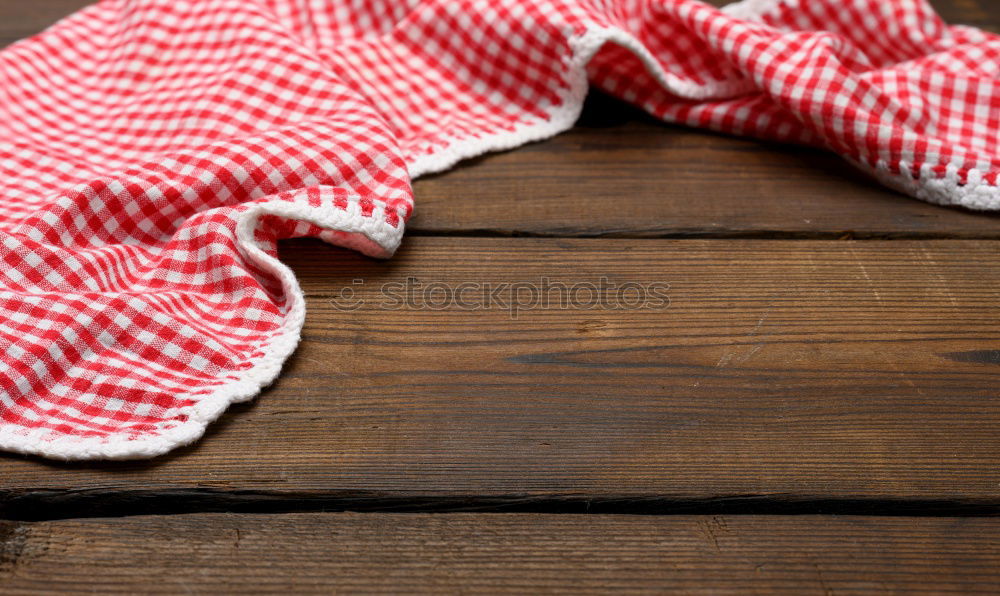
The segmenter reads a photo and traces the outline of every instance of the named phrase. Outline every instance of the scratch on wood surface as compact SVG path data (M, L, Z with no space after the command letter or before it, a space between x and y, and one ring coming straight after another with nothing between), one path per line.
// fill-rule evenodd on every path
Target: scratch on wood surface
M18 522L10 522L0 521L0 577L11 575L13 574L23 552L26 541L26 529L24 525Z
M920 246L919 250L922 261L928 265L929 272L937 283L938 288L942 294L946 296L952 306L958 306L958 303L947 280L941 274L941 269L937 262L928 250L927 245L925 244Z
M758 334L773 308L773 304L769 304L767 308L755 325L746 336L747 340L753 338L757 335L759 340L754 344L750 351L739 356L736 351L724 353L716 364L716 368L724 368L731 365L737 365L742 364L749 360L752 356L761 350L764 344L763 339L767 334L759 337Z
M719 532L724 533L728 532L728 526L723 518L719 516L712 516L699 519L697 523L699 528L706 539L713 547L716 552L722 552L719 540Z
M856 264L859 268L863 277L866 281L869 289L872 293L879 305L884 308L882 297L877 288L875 283L869 274L862 258L857 255L854 242L848 243L848 249Z
M824 578L822 570L819 564L814 562L813 565L817 575L817 579L823 592L825 596L833 596L834 592L829 586Z

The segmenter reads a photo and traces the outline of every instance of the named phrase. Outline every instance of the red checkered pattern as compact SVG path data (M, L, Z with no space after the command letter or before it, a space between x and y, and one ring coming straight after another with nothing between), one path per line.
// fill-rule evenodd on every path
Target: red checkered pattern
M303 297L290 270L276 259L277 239L311 235L379 257L393 254L413 205L409 178L448 167L460 159L546 137L573 125L589 82L664 119L727 133L821 146L833 150L887 184L924 200L974 209L1000 209L1000 37L967 27L949 27L921 0L748 0L721 10L693 0L107 0L76 13L44 32L0 51L0 448L63 459L149 457L196 439L229 403L250 398L274 378L297 342L304 316Z

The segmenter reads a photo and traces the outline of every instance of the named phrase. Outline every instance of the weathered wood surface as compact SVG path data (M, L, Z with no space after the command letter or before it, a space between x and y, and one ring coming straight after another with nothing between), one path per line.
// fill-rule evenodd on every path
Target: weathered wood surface
M836 156L819 150L769 144L712 134L659 123L622 103L598 94L591 95L579 126L557 137L508 152L480 158L443 174L415 181L416 212L408 227L410 234L477 234L564 236L680 237L906 238L1000 238L1000 217L926 204L882 188Z
M497 593L530 594L568 593L801 594L945 594L996 593L1000 587L1000 518L911 518L804 516L641 516L486 514L301 514L263 516L200 514L64 521L28 524L0 523L0 590L8 594L77 593L434 593Z
M83 7L93 3L93 0L39 0L27 2L16 0L2 0L0 4L0 47L4 46L37 33L54 23L61 18Z
M381 263L306 241L284 247L308 294L309 314L303 342L280 381L255 402L233 407L199 444L149 462L66 464L0 454L0 517L30 519L210 510L267 511L269 515L198 514L43 522L0 522L0 592L222 592L505 591L514 593L640 591L696 593L997 593L1000 517L654 516L503 514L272 513L295 509L463 509L675 513L679 511L921 513L1000 513L1000 258L1000 218L926 205L880 188L827 153L717 136L660 124L597 94L589 100L580 126L554 139L472 161L416 183L417 211L409 229L414 236L535 235L539 236L708 237L712 240L521 238L410 238L395 260ZM506 309L387 309L379 287L413 277L425 283L597 282L603 275L616 282L668 283L669 307L650 309L524 309L515 320ZM32 34L88 2L80 0L0 1L0 46ZM999 30L1000 0L934 0L946 20ZM351 313L336 309L333 300L347 286L366 301ZM859 242L816 239L894 238ZM732 240L741 236L798 240Z
M116 507L113 498L167 490L181 500L202 493L375 500L442 499L454 506L479 499L520 503L564 499L655 502L718 498L936 500L1000 503L1000 395L1000 243L981 241L836 241L410 238L394 260L379 262L311 241L285 246L309 300L304 340L279 380L254 403L235 407L197 444L151 462L59 464L13 455L0 456L0 509L31 516L22 508L51 499L91 498L91 507ZM514 319L505 307L468 310L453 301L441 310L426 306L422 289L413 293L413 305L395 308L382 286L413 278L425 285L529 283L598 283L604 275L613 283L668 284L669 307L644 309L560 308L554 294L548 308L524 309ZM345 286L364 302L354 311L339 310L334 301ZM430 301L444 301L440 288Z

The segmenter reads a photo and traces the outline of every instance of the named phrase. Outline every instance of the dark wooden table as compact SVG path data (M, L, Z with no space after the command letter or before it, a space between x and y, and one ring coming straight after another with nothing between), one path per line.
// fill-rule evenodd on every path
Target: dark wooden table
M930 206L882 189L826 153L711 135L659 124L608 98L593 96L578 127L555 139L472 161L416 183L417 211L398 257L384 263L308 240L282 246L309 299L304 340L279 381L252 403L233 407L197 444L152 461L68 464L9 454L0 457L0 579L0 592L188 592L248 591L605 592L614 589L702 593L997 592L1000 584L1000 217ZM501 309L384 307L378 288L413 277L426 284L611 281L668 284L669 307L649 309L538 308L517 314ZM31 34L85 2L77 0L0 1L0 44ZM996 0L937 0L946 19L998 30L1000 5ZM346 314L334 299L345 285L355 287L366 304Z

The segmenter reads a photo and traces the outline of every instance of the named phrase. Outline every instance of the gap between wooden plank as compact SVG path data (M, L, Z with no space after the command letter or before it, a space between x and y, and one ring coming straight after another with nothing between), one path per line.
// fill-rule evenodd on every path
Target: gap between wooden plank
M1000 516L1000 505L995 501L956 500L828 499L796 499L781 495L766 496L754 495L682 500L665 497L636 498L631 496L537 495L484 496L479 494L461 495L417 495L387 496L376 492L346 491L339 497L335 491L297 495L289 492L233 491L206 489L107 490L97 489L29 490L5 493L1 498L0 520L35 522L69 519L221 513L271 515L324 512L387 513L470 513L574 515L624 515L646 517L697 515L753 515L767 517L798 515L825 515L871 517L967 518Z
M447 593L466 591L515 594L640 592L833 594L845 592L877 593L995 593L1000 587L1000 518L933 518L694 516L673 517L504 515L299 514L266 516L226 515L157 516L28 524L0 522L0 583L5 593L36 594L51 590L74 593L227 592L406 592Z

